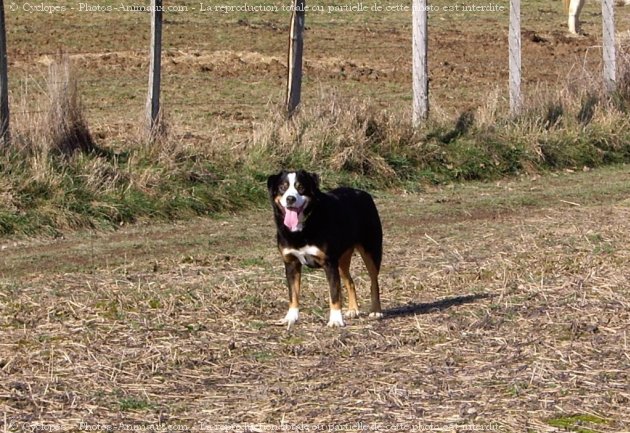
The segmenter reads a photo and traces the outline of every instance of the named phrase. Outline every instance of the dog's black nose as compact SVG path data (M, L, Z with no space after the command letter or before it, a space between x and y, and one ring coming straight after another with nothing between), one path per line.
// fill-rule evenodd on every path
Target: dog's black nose
M296 197L292 196L287 196L286 199L287 205L292 205L296 203Z

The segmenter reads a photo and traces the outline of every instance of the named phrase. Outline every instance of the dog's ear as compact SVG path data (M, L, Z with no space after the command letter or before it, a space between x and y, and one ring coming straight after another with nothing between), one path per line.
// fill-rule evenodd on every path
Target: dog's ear
M320 178L318 177L320 176L315 173L309 172L303 169L301 169L297 172L297 176L302 179L307 179L309 184L310 188L315 191L319 190Z
M272 193L278 181L282 174L282 172L279 173L274 175L270 175L267 180L267 187L270 193Z
M312 179L314 183L315 189L319 190L320 188L320 178L318 174L314 173L309 173L309 174Z

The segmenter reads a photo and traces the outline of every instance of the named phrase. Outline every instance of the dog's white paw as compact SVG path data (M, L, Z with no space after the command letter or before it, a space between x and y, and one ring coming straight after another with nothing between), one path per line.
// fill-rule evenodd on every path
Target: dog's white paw
M343 327L345 326L341 310L330 310L329 322L328 322L327 326L330 327Z
M382 319L384 315L383 314L382 312L372 312L369 314L369 318L372 319Z
M298 321L299 317L299 308L289 308L289 309L285 317L277 322L278 325L283 326L287 325L287 329L289 329Z
M351 319L356 318L360 316L360 313L358 309L349 309L344 313L344 317L346 318L350 318Z

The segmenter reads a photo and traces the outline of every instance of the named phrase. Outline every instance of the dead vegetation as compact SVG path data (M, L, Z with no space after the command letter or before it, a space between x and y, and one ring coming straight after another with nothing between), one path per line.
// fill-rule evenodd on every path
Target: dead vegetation
M52 152L68 156L76 152L90 153L96 151L96 146L90 132L85 116L77 86L77 76L72 74L69 59L61 56L57 62L51 64L49 71L49 85L48 94L50 101L47 124L50 129L48 133Z
M37 427L77 432L100 426L123 432L125 428L254 431L302 428L351 431L407 431L443 428L459 432L472 426L506 432L531 431L621 432L628 429L630 291L628 170L621 169L432 190L419 195L382 196L378 199L386 234L382 287L387 318L377 323L360 317L339 331L325 328L327 297L322 272L309 272L305 277L302 321L290 332L270 324L286 312L283 270L273 247L273 230L268 210L174 226L135 227L120 233L71 237L64 240L0 245L0 414L0 431L27 431ZM366 277L359 266L354 269L360 297L366 300Z
M86 120L85 111L78 88L78 78L67 56L60 54L48 66L48 73L45 89L29 88L27 83L20 91L21 96L18 100L17 120L14 124L16 131L11 147L21 153L22 157L26 158L30 157L44 160L48 159L51 155L69 157L78 152L88 154L99 150L95 143Z

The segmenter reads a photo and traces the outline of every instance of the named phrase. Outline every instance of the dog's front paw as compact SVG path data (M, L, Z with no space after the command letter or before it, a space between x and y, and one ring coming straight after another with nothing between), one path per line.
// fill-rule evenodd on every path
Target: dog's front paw
M330 312L329 321L327 325L329 327L341 327L345 326L342 315L341 310L331 310Z
M286 315L283 319L281 319L276 323L280 326L284 326L286 325L288 330L298 321L299 315L299 309L297 308L289 308L289 309Z

